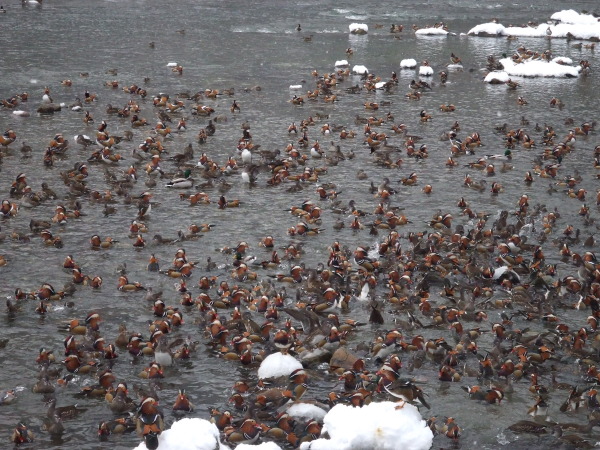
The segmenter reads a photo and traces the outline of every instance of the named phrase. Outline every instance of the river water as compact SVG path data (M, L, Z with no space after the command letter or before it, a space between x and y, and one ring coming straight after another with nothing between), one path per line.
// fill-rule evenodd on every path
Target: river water
M410 222L399 233L430 231L426 225L436 211L453 213L455 224L474 227L455 205L464 196L474 211L491 214L489 226L500 210L514 211L520 195L529 194L530 204L545 204L549 211L557 207L561 216L544 247L548 263L557 263L560 278L578 270L562 260L553 242L569 224L581 230L582 239L597 231L576 214L583 203L567 197L560 186L548 194L549 179L538 178L528 187L522 180L543 148L513 150L513 169L487 180L501 182L505 191L496 196L463 188L463 178L468 171L478 181L485 174L462 166L482 155L504 153L503 139L493 128L505 124L518 129L524 116L530 124L524 126L538 142L542 136L533 126L553 125L559 138L568 132L567 117L577 124L598 119L598 54L561 39L491 39L464 36L471 27L495 18L505 25L544 21L565 5L554 1L531 5L493 1L357 2L301 1L294 4L271 1L87 1L48 0L41 4L9 2L0 18L0 98L27 91L30 99L18 107L31 113L30 117L16 117L9 108L0 108L0 132L12 128L18 136L0 162L0 198L5 199L17 174L23 172L34 191L47 181L59 197L31 208L18 198L21 209L15 217L1 221L0 253L9 263L0 269L0 295L10 298L17 287L32 292L48 281L58 289L72 279L61 263L70 253L87 275L101 275L105 282L101 289L80 286L70 298L72 308L54 302L44 318L35 313L35 300L24 301L16 314L2 313L0 337L9 341L0 352L2 389L18 388L18 401L0 408L0 442L8 443L11 430L22 420L37 434L33 448L104 448L96 439L97 424L113 417L103 400L77 399L73 396L94 379L78 375L56 393L59 406L76 403L87 411L65 423L66 433L54 439L41 429L46 407L41 396L30 391L37 380L36 356L40 347L52 348L59 359L63 353L61 324L97 310L102 316L101 332L109 343L116 338L120 322L148 337L147 321L154 319L143 293L118 292L116 267L126 261L129 279L164 291L165 304L179 302L170 277L145 271L152 252L166 269L178 247L183 247L191 260L201 261L187 285L195 287L201 275L218 275L228 281L232 257L217 250L246 240L259 261L270 255L257 245L262 236L273 235L278 249L300 241L307 268L328 260L328 246L335 240L348 247L373 246L384 237L349 229L351 218L330 212L325 201L321 235L294 239L286 231L299 222L286 210L307 200L318 201L315 183L304 183L302 192L287 192L292 183L268 187L269 173L262 171L254 188L243 183L239 172L225 178L232 184L226 198L240 200L241 207L220 210L215 203L191 207L166 185L167 177L148 189L142 164L131 196L149 190L155 203L150 216L143 219L149 228L147 248L134 250L128 229L138 210L118 196L114 214L104 216L102 205L80 195L83 217L50 229L65 242L62 248L47 246L29 230L30 219L51 220L57 204L76 201L58 175L90 157L90 150L73 143L51 168L43 166L43 151L57 132L72 141L76 134L94 135L100 120L106 120L111 134L133 131L133 141L121 143L118 151L127 159L108 169L119 176L134 160L131 151L149 135L148 129L131 128L129 120L106 114L106 104L122 107L133 98L152 127L157 120L151 97L159 93L197 92L206 89L235 89L235 95L201 100L227 118L205 144L198 144L195 137L208 120L191 116L187 99L188 130L164 142L171 156L192 142L196 161L203 151L222 167L230 156L240 159L235 148L247 121L254 141L263 150L283 150L291 139L286 128L311 116L329 115L309 129L309 141L319 140L327 151L330 139L356 158L331 165L318 182L334 184L344 207L353 198L358 208L371 212L377 203L368 187L388 176L397 191L391 205L402 207ZM421 409L423 416L453 416L464 431L459 444L462 448L545 447L544 441L522 439L505 431L509 424L525 418L534 400L526 380L518 382L502 404L490 405L468 400L460 385L477 384L475 377L451 385L438 382L436 364L427 364L412 373L428 396L431 410ZM193 416L208 418L209 407L225 408L234 380L256 377L250 369L214 357L206 346L202 327L195 325L199 312L183 310L186 324L174 334L202 342L190 361L168 369L159 394L171 422L170 404L178 389L184 386L197 408ZM593 67L590 76L574 79L525 79L517 92L482 82L487 55L512 54L518 45L578 60L587 58ZM428 146L429 158L418 160L405 157L402 169L379 167L362 141L363 124L355 124L355 115L383 117L388 112ZM287 100L316 86L312 72L327 73L353 48L350 65L361 64L386 81L395 70L400 84L389 92L346 94L343 88L362 83L357 75L340 84L337 103L309 102L297 108ZM598 185L592 161L597 138L594 133L580 139L560 170L560 176L580 174L593 218L599 214L594 199ZM478 131L485 146L476 156L462 156L458 168L445 167L451 144L438 138L457 120L461 137ZM400 71L399 62L403 59L428 60L434 69L433 89L416 102L404 98L415 71ZM47 117L35 113L47 85L55 102L72 103L87 90L98 98L83 108L93 115L95 124L85 125L82 114L68 109ZM150 243L154 233L171 239L192 223L212 223L215 228L198 240L165 245ZM122 349L113 370L118 380L145 386L136 375L149 360L135 360ZM336 379L315 368L310 396L323 399L335 387ZM453 35L441 37L416 37L410 27L445 22ZM549 399L552 420L585 422L585 414L565 416L557 410L567 394L559 391ZM108 188L102 166L90 162L87 186L102 193ZM319 129L325 122L358 131L357 139L340 141L337 133L324 137ZM445 87L439 84L437 73L449 64L451 52L460 56L465 70L450 73ZM587 311L560 310L560 319L575 329L583 325ZM88 239L94 234L118 240L111 250L91 251ZM134 433L109 437L110 447L130 448L138 444ZM367 327L349 341L350 348L373 339L380 329ZM579 377L576 367L559 363L560 379L576 384ZM346 316L365 321L369 313L367 306L354 303ZM150 94L144 99L123 93L120 86L140 85ZM348 26L354 22L369 24L367 36L349 35ZM447 328L420 330L426 339L451 335ZM420 183L412 188L395 182L415 171ZM276 269L257 269L260 277L288 271L289 261ZM574 10L593 10L595 1L569 3ZM387 104L371 114L362 107L367 100ZM418 114L423 109L434 115L433 121L422 123ZM489 333L478 340L481 349L493 346ZM396 36L388 31L391 24L404 24L404 31ZM23 140L34 149L28 158L19 151ZM549 108L551 97L561 98L565 108ZM455 104L456 112L439 113L440 104ZM184 66L181 76L166 66L171 61ZM162 170L174 174L177 165L165 159ZM210 257L220 268L206 273L206 258ZM309 160L309 167L327 167L327 160ZM489 310L490 324L499 320L500 310ZM390 144L403 148L403 137L390 137ZM220 196L217 188L205 190L214 202ZM438 436L433 446L449 446L447 438ZM347 227L337 232L332 226L338 217ZM233 114L228 110L234 98L242 110ZM10 236L14 232L30 236L28 243ZM515 318L515 326L542 328ZM420 191L426 183L435 190L429 197ZM118 80L119 89L106 87L104 82ZM368 179L357 180L358 168L366 171ZM516 101L521 94L529 103L521 108ZM288 291L290 306L296 294L293 285ZM571 250L583 253L583 244L574 243ZM303 84L302 91L290 91L289 85ZM387 314L383 330L394 327ZM389 123L376 129L390 134ZM376 292L381 299L386 291L383 285ZM60 85L64 79L72 79L72 86Z

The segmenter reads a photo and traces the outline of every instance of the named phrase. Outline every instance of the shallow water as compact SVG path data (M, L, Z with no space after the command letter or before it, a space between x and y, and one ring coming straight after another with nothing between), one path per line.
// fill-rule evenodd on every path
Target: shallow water
M7 4L8 13L0 16L0 98L28 90L31 99L20 106L32 113L28 118L16 118L9 109L0 108L0 132L12 127L19 136L0 162L0 198L8 198L10 185L22 171L35 191L46 180L61 198L30 209L23 206L17 217L0 221L1 233L7 235L0 248L10 264L0 268L0 294L8 298L18 286L31 292L47 281L58 289L72 278L61 263L71 253L86 274L103 276L104 284L100 291L80 286L71 298L73 309L55 303L45 319L34 313L35 301L27 301L14 317L3 312L0 338L10 339L0 358L3 363L0 389L20 388L17 402L0 408L0 442L6 442L17 421L25 421L36 434L35 448L95 448L97 424L113 417L103 400L73 399L80 388L93 382L89 376L78 376L56 394L59 406L77 402L88 411L65 423L66 433L57 441L40 429L46 411L41 395L30 392L38 371L34 361L42 345L61 356L64 336L57 326L72 318L83 318L94 309L102 314L101 333L109 342L116 337L120 322L147 336L147 321L154 319L142 294L117 292L116 266L126 260L129 279L164 290L166 305L179 303L170 278L144 270L152 252L166 269L178 247L183 246L192 260L202 261L187 284L194 287L202 274L227 277L232 257L214 250L246 240L259 261L270 255L256 244L269 233L280 248L293 241L302 243L307 268L327 259L327 247L336 239L350 249L380 242L386 234L382 229L378 237L348 229L350 218L341 216L347 227L337 233L332 227L335 217L324 204L323 234L294 240L286 232L299 221L285 210L308 199L317 201L316 185L306 183L302 192L287 194L288 184L267 188L268 173L261 173L256 187L247 188L236 173L226 179L233 184L226 198L240 198L241 208L219 210L215 204L190 207L160 181L152 191L157 204L146 221L152 234L170 237L194 222L215 224L214 230L195 241L133 250L127 231L138 210L119 199L114 216L104 217L101 206L80 197L85 216L62 227L54 225L51 232L62 237L64 248L46 247L36 235L27 244L10 239L11 231L29 233L29 219L51 219L56 205L72 200L58 175L90 155L74 142L52 169L42 166L43 151L54 134L61 133L69 140L81 132L92 136L98 123L105 118L113 135L131 129L129 121L105 114L106 103L122 107L131 96L102 85L116 78L122 86L138 83L149 91L140 115L154 125L153 94L233 88L242 113L230 115L231 96L204 101L228 119L202 147L194 139L207 120L190 118L187 131L164 143L172 156L192 141L196 158L203 152L222 165L235 154L242 122L249 121L254 142L269 150L284 149L289 140L287 125L317 114L329 114L327 122L363 132L353 118L370 115L362 106L365 101L391 102L374 114L383 117L388 111L428 146L430 157L424 160L405 159L402 169L384 169L375 164L361 138L339 142L344 153L353 151L357 157L330 168L320 181L335 184L344 205L352 198L359 209L371 211L376 203L368 188L386 176L395 181L415 171L420 179L418 187L400 186L392 201L413 221L398 232L429 231L426 224L437 210L453 213L456 224L473 225L454 205L464 195L474 211L491 213L489 226L501 209L514 211L519 195L527 192L531 203L561 210L554 233L544 246L548 263L557 263L560 278L577 270L561 260L552 242L569 223L580 229L583 238L597 231L595 225L586 228L577 213L582 203L561 192L547 194L549 181L537 178L529 188L521 180L542 148L514 150L513 170L495 175L506 190L497 197L463 188L463 176L469 171L478 181L484 175L461 166L480 156L504 152L502 137L493 128L506 123L518 129L522 115L531 122L525 128L539 141L534 125L551 124L559 137L567 134L566 117L572 117L577 124L598 119L599 72L577 79L526 79L518 91L481 83L487 55L511 54L518 45L590 62L594 70L599 60L594 52L573 49L565 40L521 39L517 42L463 36L471 27L495 17L504 24L545 20L564 6L556 2L525 6L498 2L380 2L374 5L353 1L344 3L305 1L282 7L280 2L179 2L170 6L156 0L76 2L47 0L43 6ZM429 362L413 373L428 396L431 410L421 409L423 416L453 416L463 429L463 448L544 447L544 441L514 436L503 429L522 418L535 400L523 379L500 406L469 401L459 385L476 384L475 378L450 385L437 381L437 366ZM206 347L202 329L194 323L200 314L184 310L185 325L174 334L202 342L190 362L167 369L158 394L171 422L170 404L180 386L185 388L198 409L192 415L207 418L209 407L225 408L234 380L255 377L254 370L215 358ZM315 88L311 71L330 72L349 46L355 50L349 64L363 64L385 80L396 70L401 84L391 92L347 94L342 89L362 81L354 75L341 85L338 103L308 102L302 107L291 106L289 85L303 83L306 90ZM434 88L417 102L404 99L415 72L398 70L403 58L428 59L436 74L447 66L451 51L463 58L464 72L451 72L445 87L433 76ZM580 174L594 218L599 214L593 200L598 184L592 163L596 134L577 140L576 150L565 159L560 176ZM445 168L450 146L438 136L459 120L461 138L477 130L485 146L477 155L460 157L461 167ZM95 118L95 125L86 127L80 114L66 109L50 117L34 113L46 85L56 101L70 104L87 90L98 95L98 101L86 107ZM123 350L113 368L117 380L146 386L136 375L149 360L135 361ZM431 24L442 19L457 36L415 38L409 26ZM321 370L313 371L309 397L323 399L338 382ZM551 394L550 415L554 420L584 422L584 412L567 416L557 410L567 393ZM134 138L118 150L128 159L110 171L117 173L131 163L130 151L147 136L147 130L133 129ZM120 240L111 250L90 251L88 238L95 233ZM107 187L102 167L90 163L89 189L103 192ZM589 311L559 310L559 318L575 329L581 326ZM137 436L112 436L109 443L120 449L137 446ZM577 367L561 363L559 380L578 383ZM371 341L379 329L367 327L348 343L352 349L361 341ZM350 36L347 26L354 21L369 24L368 36ZM369 316L366 306L355 303L347 316L364 321ZM327 150L329 139L318 132L324 120L308 131L311 142L318 138ZM447 329L419 330L427 338L443 336L453 342ZM396 40L388 31L391 23L404 23L405 31ZM165 65L173 60L184 66L183 76L176 76ZM34 149L32 158L22 158L19 148L24 140ZM222 268L208 274L203 267L209 255ZM485 333L477 342L482 350L492 348L492 337ZM431 123L420 123L418 114L423 108L435 116ZM562 111L547 106L553 95L565 101ZM597 3L579 1L568 6L591 11ZM287 271L289 262L276 270L258 270L261 277ZM456 104L454 113L440 113L439 104ZM368 171L369 179L360 181L354 175L360 167ZM142 172L132 195L145 191ZM426 197L420 190L428 182L435 194ZM517 107L516 98L524 95L530 105ZM491 310L489 324L499 320L499 310ZM515 326L541 328L515 318ZM167 160L161 166L170 173L177 167ZM449 445L444 436L436 438L435 446ZM402 137L391 137L390 144L403 146ZM73 87L60 86L61 79L73 79ZM325 167L326 161L309 161L310 166ZM289 301L292 305L296 288L288 288ZM219 194L215 188L207 192L215 201ZM435 292L432 288L432 301L444 302ZM581 244L572 246L572 251L585 252ZM117 68L117 76L104 73L110 68ZM386 294L383 286L377 289L377 297ZM260 85L261 90L242 90Z

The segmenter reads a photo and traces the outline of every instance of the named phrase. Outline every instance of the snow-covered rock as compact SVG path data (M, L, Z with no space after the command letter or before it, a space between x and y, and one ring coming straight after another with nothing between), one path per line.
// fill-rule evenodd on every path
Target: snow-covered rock
M274 378L282 376L288 376L295 370L303 368L302 364L292 356L288 354L284 354L277 352L279 353L274 353L266 357L262 362L258 370L258 375L260 379L269 378Z
M430 66L420 66L419 69L419 75L422 76L432 76L434 71L432 70L434 69Z
M444 36L449 34L450 33L442 28L433 27L431 28L422 28L415 31L416 36Z
M400 63L400 68L403 69L412 69L416 68L417 64L417 61L414 59L402 59Z
M363 35L368 33L368 27L366 24L362 23L353 23L349 25L349 27L350 33L355 34Z
M499 84L506 83L509 79L510 77L506 72L502 71L492 71L484 78L484 82L492 84Z
M369 72L366 66L362 65L355 65L352 69L352 71L353 73L361 75L368 74Z
M594 16L587 14L580 14L572 10L564 10L551 15L552 23L543 23L535 26L519 27L505 27L504 25L494 22L486 23L478 25L469 30L468 34L472 35L489 37L500 36L533 37L543 37L550 36L554 38L562 38L571 37L577 39L592 40L596 40L600 39L600 23Z
M516 63L510 58L504 58L499 61L502 65L504 70L509 76L532 77L567 77L571 78L578 77L581 69L581 66L570 66L552 61L548 62L543 60L527 60L520 63Z
M174 423L170 429L163 431L159 438L159 445L158 450L229 450L229 447L221 443L219 437L219 431L215 424L213 424L206 420L197 418L184 418ZM148 450L144 442L143 442L133 450Z
M590 24L595 25L599 24L598 18L590 14L581 14L571 9L572 10L564 10L554 13L551 17L552 20L558 21L567 24Z
M286 412L291 416L295 418L308 419L313 419L321 422L324 418L326 416L327 412L318 406L306 403L296 403L291 406Z
M557 57L552 59L552 62L565 65L571 65L573 64L573 60L571 58L565 57Z
M432 446L433 434L424 421L416 407L407 403L400 407L401 403L387 402L373 403L360 408L339 404L332 408L325 417L322 434L327 433L330 439L321 438L309 443L303 443L300 448L306 450L344 450L367 449L390 450L427 450Z

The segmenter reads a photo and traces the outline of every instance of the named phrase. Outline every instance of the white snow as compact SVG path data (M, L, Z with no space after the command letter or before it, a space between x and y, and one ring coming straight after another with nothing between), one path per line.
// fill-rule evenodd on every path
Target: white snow
M496 280L500 278L503 274L509 270L510 269L506 266L502 266L494 270L494 272L493 279Z
M424 28L416 30L415 33L418 36L436 36L449 35L448 31L445 30L441 28L437 28L433 27L431 28Z
M292 356L288 354L284 354L277 352L279 353L274 353L266 357L262 362L258 370L258 375L260 379L269 378L274 378L282 376L287 376L297 369L301 369L303 367L301 363Z
M362 23L353 23L349 25L349 29L351 33L367 33L368 31L368 27L366 24Z
M565 57L557 57L552 59L552 62L559 63L557 64L571 65L573 64L573 60L571 58Z
M362 65L355 65L352 70L352 72L356 74L363 75L369 73L369 72L366 66Z
M295 418L310 419L314 419L320 422L323 420L327 413L327 412L318 406L306 403L295 403L286 411L289 415Z
M417 61L414 59L402 59L400 63L400 68L405 69L412 69L416 68L417 64Z
M510 58L504 58L499 61L502 65L506 73L510 76L533 77L578 77L581 67L577 66L571 66L557 63L553 61L549 62L541 60L528 60L522 63L517 64Z
M551 17L552 20L560 21L560 22L568 24L598 24L599 22L597 18L590 14L581 14L571 9L572 10L563 10L553 14Z
M369 300L369 290L370 292L369 284L367 283L365 283L362 287L360 295L356 298L359 300L364 301Z
M388 402L372 403L361 408L338 404L325 416L322 434L327 432L330 439L321 438L309 443L303 443L300 448L304 450L332 450L372 449L385 450L427 450L432 446L433 434L422 418L416 407L407 403L400 409L395 409L400 403Z
M487 73L489 74L485 77L484 82L489 83L491 83L495 81L497 82L504 83L508 81L510 77L506 72L502 71L494 71L489 73Z
M491 23L486 23L478 25L469 30L468 35L487 35L494 36L492 35L500 36L504 35L506 29L502 24L497 23L489 22Z
M337 60L335 63L335 67L347 67L349 64L350 63L346 60Z
M378 82L375 84L375 88L378 89L383 89L383 88L387 83L388 82L380 81L382 82Z
M159 437L159 445L158 450L229 450L228 446L222 444L219 439L219 430L215 425L206 420L197 418L184 418L174 423L170 429L164 431ZM133 450L148 450L144 442L143 442Z
M591 15L585 14L580 14L572 10L564 10L551 15L552 23L543 23L536 26L518 27L507 27L498 23L486 23L475 26L468 33L469 35L492 36L542 37L549 35L552 37L565 38L570 34L574 38L588 40L594 38L600 39L600 23L596 18Z
M303 86L300 84L296 85L290 85L289 88L291 90L298 90L302 89Z
M512 269L506 266L502 266L494 270L494 272L493 279L496 280L500 279L505 273L511 272L518 278L520 278L516 272L512 271Z
M419 75L422 76L432 76L433 74L433 68L430 66L420 66L419 69Z
M169 62L167 65L167 67L176 67L178 64L175 62Z

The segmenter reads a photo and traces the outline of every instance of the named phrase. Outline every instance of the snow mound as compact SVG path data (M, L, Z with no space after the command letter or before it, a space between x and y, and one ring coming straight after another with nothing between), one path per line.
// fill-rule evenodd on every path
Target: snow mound
M403 69L412 69L416 68L417 64L417 61L414 59L402 59L400 63L400 68Z
M357 23L353 23L349 25L349 27L350 33L355 34L367 34L368 32L368 26L365 24Z
M598 24L599 22L597 18L590 14L581 14L571 9L572 10L563 10L553 14L551 17L552 20L558 21L567 24Z
M300 84L296 85L290 85L289 88L291 90L298 90L302 89L303 86Z
M474 27L467 33L470 35L489 37L500 36L533 37L543 37L550 36L554 38L571 38L588 40L593 39L595 40L600 39L600 23L594 16L587 14L580 14L572 10L563 10L552 15L551 19L555 23L543 23L536 26L518 27L506 27L501 24L493 22L481 24Z
M274 378L282 376L288 376L295 370L303 368L302 364L292 356L288 354L274 353L265 358L262 362L258 370L258 375L260 379L269 378Z
M321 408L315 405L304 403L296 403L289 408L286 412L291 416L295 418L308 419L314 419L320 422L323 421L324 417L326 416L327 412Z
M158 450L229 450L229 447L222 444L219 439L219 431L215 425L206 420L197 418L184 418L174 423L170 429L164 431L159 437L159 445ZM142 443L133 450L147 450L145 443Z
M335 62L335 67L345 67L349 66L349 62L346 60L339 60Z
M480 24L476 26L469 30L468 35L483 36L489 37L498 36L505 36L506 27L498 23L491 22L489 23Z
M557 57L552 59L552 62L565 65L571 65L573 64L573 60L571 58L565 57Z
M168 64L167 62L167 67L176 67L178 64L175 62L169 62Z
M366 66L362 65L355 65L352 70L353 73L361 75L368 74L369 72Z
M309 443L303 443L300 448L304 450L329 450L333 449L340 450L370 449L387 450L427 450L432 446L433 434L426 424L415 406L405 403L401 409L396 409L400 403L387 402L373 403L360 408L338 404L325 416L322 434L328 433L330 439L321 438Z
M553 61L549 62L541 60L529 60L517 64L510 58L504 58L500 60L505 72L510 76L531 77L558 77L556 78L566 77L571 78L578 77L581 67L562 64Z
M419 69L419 75L422 76L432 76L433 74L433 68L429 66L420 66Z
M484 79L484 82L494 84L498 84L505 83L509 80L509 76L506 72L502 71L492 71L494 72L490 72Z
M437 28L433 27L431 28L424 28L416 30L415 33L418 36L438 36L447 35L450 33L449 32L441 28Z

